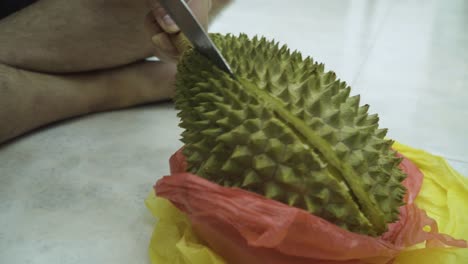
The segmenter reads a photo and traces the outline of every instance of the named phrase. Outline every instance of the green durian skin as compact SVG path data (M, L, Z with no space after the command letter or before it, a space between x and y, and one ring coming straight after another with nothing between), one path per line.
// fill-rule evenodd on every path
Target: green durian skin
M359 96L350 96L350 87L336 78L334 72L325 72L323 64L316 63L310 58L303 59L299 52L291 52L287 47L266 39L255 37L212 34L213 40L232 68L236 77L232 78L193 49L187 49L178 65L175 101L183 130L182 138L189 171L224 186L242 188L308 211L350 231L373 236L379 235L387 230L387 224L397 220L405 191L401 183L406 176L398 167L400 160L391 149L392 141L384 139L387 130L378 128L378 116L368 114L368 105L359 106Z

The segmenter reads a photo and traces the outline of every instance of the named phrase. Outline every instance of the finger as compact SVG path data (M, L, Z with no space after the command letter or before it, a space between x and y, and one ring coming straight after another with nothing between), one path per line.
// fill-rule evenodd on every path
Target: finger
M161 6L160 3L160 1L158 0L147 0L146 3L147 1L147 6L151 9L157 8L157 7ZM185 0L186 3L188 3L193 0Z
M159 1L155 0L147 0L147 4L152 11L152 13L154 17L163 30L171 34L179 32L180 30L174 21L162 6Z
M154 9L161 6L159 0L148 0L146 1L148 8L153 9Z
M153 9L153 14L156 19L163 29L167 32L172 34L176 33L180 31L179 27L177 26L175 22L166 11L164 8L160 7L159 8Z
M177 61L177 60L179 56L179 52L172 41L170 37L167 33L163 32L158 34L157 34L152 37L152 42L154 43L155 47L155 56L164 61L173 61L171 62Z
M160 33L164 31L163 30L159 24L158 24L153 15L152 12L150 12L146 15L145 20L145 28L150 38L155 35L156 35Z

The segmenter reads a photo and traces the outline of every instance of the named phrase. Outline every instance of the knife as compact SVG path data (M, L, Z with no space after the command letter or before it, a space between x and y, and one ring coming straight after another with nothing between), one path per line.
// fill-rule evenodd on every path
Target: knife
M230 66L212 41L207 33L193 14L187 4L184 0L160 0L161 5L162 5L187 38L198 51L213 62L218 67L229 74L234 78L234 75Z

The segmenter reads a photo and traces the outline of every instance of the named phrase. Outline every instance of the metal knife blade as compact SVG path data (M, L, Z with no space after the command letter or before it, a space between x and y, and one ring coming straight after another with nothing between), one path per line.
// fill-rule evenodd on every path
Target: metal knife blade
M203 28L191 11L187 4L184 0L160 0L161 5L162 5L188 39L200 53L210 59L214 64L234 77L233 73L230 66L212 41L207 33Z

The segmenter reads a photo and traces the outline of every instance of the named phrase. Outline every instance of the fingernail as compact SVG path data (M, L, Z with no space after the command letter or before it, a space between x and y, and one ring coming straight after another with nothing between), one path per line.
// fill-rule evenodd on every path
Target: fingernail
M165 23L166 29L167 30L169 31L172 32L170 33L179 31L179 29L178 27L172 18L167 14L162 18L164 25Z

